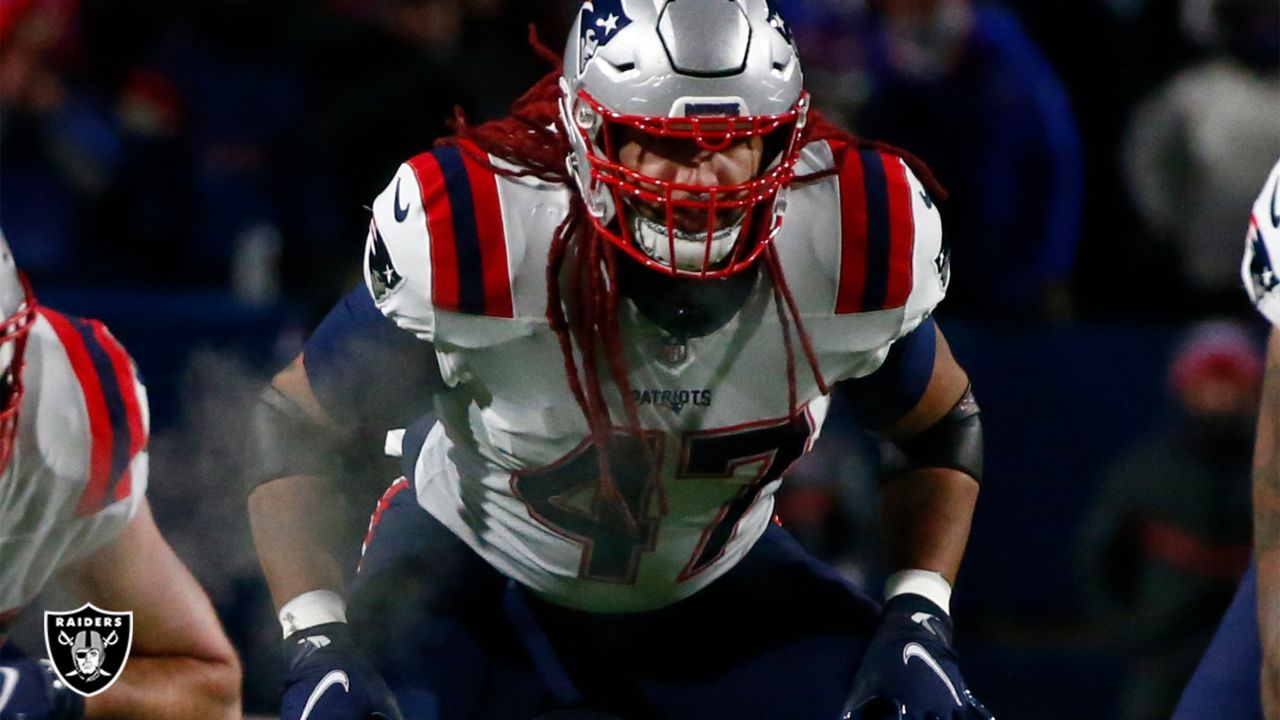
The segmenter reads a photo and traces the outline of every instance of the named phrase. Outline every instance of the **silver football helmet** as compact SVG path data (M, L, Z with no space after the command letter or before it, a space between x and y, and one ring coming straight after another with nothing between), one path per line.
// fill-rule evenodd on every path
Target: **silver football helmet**
M22 376L24 365L24 353L28 335L35 317L36 302L25 277L17 268L7 242L0 231L0 317L4 318L0 330L0 469L6 467L11 454L17 430L17 416L23 393Z
M568 40L561 83L561 118L573 150L566 160L595 226L610 242L644 265L674 276L723 277L748 268L778 233L799 150L799 137L807 119L808 103L798 56L789 27L767 0L597 0L583 3ZM644 175L620 162L619 151L625 137L643 137L664 145L681 144L696 152L719 153L743 141L762 140L763 159L755 176L739 184L686 184Z

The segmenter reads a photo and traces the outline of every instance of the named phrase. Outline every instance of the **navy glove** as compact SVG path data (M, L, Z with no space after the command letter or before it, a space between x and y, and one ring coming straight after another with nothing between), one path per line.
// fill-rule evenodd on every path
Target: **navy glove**
M285 640L286 668L281 720L404 720L392 695L380 675L355 649L348 624L335 622L316 626L295 632Z
M956 654L952 649L952 624L950 618L939 606L919 595L901 594L886 603L880 624L864 657L844 712L844 720L994 720L993 715L973 697L959 671Z
M15 648L7 647L0 650L0 720L78 720L84 716L84 698L67 688L57 676L47 660L35 661L18 653Z

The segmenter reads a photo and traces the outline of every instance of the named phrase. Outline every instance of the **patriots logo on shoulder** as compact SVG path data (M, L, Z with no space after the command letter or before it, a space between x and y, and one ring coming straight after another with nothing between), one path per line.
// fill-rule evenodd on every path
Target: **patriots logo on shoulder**
M622 0L596 0L583 3L579 35L579 72L583 71L588 61L592 59L601 47L608 44L619 32L632 22L622 6Z
M370 237L366 260L368 274L370 286L375 302L381 302L399 289L404 284L404 278L395 267L384 239L376 223L372 223L370 229Z
M934 264L942 290L945 292L948 288L951 277L951 253L949 245L944 238L939 253L934 260Z
M1251 293L1255 300L1259 299L1280 285L1280 278L1277 274L1274 265L1262 236L1255 223L1251 223L1249 231L1248 245L1250 258L1249 263L1250 275L1252 284Z

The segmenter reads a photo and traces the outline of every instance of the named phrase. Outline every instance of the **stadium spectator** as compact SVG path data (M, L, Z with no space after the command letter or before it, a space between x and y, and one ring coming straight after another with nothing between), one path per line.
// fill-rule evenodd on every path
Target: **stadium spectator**
M1262 354L1243 329L1233 324L1217 322L1195 327L1175 355L1168 376L1177 409L1166 427L1123 454L1107 473L1082 526L1081 550L1084 584L1099 631L1113 649L1123 654L1130 670L1122 688L1122 720L1168 718L1248 563L1250 444L1262 374Z
M1164 294L1180 301L1186 313L1220 312L1245 308L1239 292L1237 226L1272 165L1280 142L1280 6L1270 0L1184 0L1185 31L1212 49L1208 57L1181 72L1158 88L1133 112L1121 160L1128 189L1150 234L1164 252L1174 255L1177 278L1168 278L1190 292Z
M1036 317L1065 311L1076 251L1083 193L1080 141L1065 92L1051 67L1011 13L999 7L960 0L913 0L880 3L878 28L870 55L871 94L856 123L858 131L902 147L928 162L950 194L948 232L956 278L947 312L997 310L1004 316Z

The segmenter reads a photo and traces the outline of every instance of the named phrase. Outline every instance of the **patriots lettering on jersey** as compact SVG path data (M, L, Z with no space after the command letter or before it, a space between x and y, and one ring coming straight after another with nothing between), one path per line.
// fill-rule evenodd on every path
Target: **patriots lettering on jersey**
M594 57L600 48L607 44L623 29L632 22L624 11L621 0L596 0L592 2L584 2L582 8L583 17L580 24L579 51L579 73L585 68L587 62Z
M505 229L496 175L479 160L485 153L472 143L464 142L459 145L446 145L410 159L409 165L417 177L427 218L432 275L432 302L438 309L469 314L506 318L515 317Z
M370 287L376 302L381 302L403 286L404 278L395 267L385 241L375 221L370 227L370 243L367 254L366 261L369 273ZM397 184L397 207L399 201Z
M78 516L91 515L117 501L127 498L131 492L132 482L130 464L135 456L144 449L147 440L132 361L124 349L100 322L68 316L42 307L39 312L50 323L64 348L79 383L88 414L91 439L88 481L76 509Z
M638 406L650 405L666 407L678 414L689 404L702 407L710 406L712 399L712 390L705 389L657 390L632 390L631 394L633 402Z
M912 210L912 192L905 167L898 157L872 149L849 148L845 151L832 147L840 161L839 182L841 229L841 252L835 312L841 314L873 311L901 307L906 303L912 284L912 260L915 228Z

